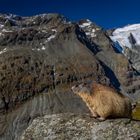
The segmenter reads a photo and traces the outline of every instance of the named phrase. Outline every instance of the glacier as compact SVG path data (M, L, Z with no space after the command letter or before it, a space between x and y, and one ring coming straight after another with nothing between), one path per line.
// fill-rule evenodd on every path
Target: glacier
M129 47L127 48L132 49L132 45L129 39L130 35L131 34L132 34L136 41L136 44L134 45L140 45L140 24L134 24L132 25L128 25L124 27L120 28L117 28L117 29L113 31L112 36L110 36L111 40L114 42L118 42L119 44L122 48L123 49L125 47Z

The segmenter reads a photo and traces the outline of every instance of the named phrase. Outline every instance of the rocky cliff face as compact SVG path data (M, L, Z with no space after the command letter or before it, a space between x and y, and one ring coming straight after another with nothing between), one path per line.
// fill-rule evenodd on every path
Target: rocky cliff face
M134 99L140 97L139 93L140 89L139 81L140 79L138 73L130 62L127 57L117 51L113 42L110 38L108 32L89 20L82 20L76 23L71 22L61 15L57 14L45 14L28 17L24 17L8 14L0 14L0 108L1 118L0 126L1 130L0 134L0 138L8 140L19 139L23 131L32 121L37 116L48 114L63 113L67 112L76 113L85 113L89 112L88 108L83 103L80 99L73 95L70 89L72 85L81 82L94 80L101 83L114 87L118 90L122 90L124 93L129 92ZM134 39L131 35L131 42L134 43Z

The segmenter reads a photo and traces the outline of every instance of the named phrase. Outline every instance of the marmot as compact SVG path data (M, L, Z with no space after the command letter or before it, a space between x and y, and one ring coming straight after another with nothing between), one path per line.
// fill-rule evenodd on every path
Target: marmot
M86 83L78 85L72 87L72 91L76 94L79 95L86 104L89 109L91 112L93 117L97 118L100 120L104 120L109 117L117 118L115 117L131 118L132 111L132 107L131 100L127 97L125 96L121 93L119 93L114 89L110 87L96 83L94 82L95 83L88 84Z

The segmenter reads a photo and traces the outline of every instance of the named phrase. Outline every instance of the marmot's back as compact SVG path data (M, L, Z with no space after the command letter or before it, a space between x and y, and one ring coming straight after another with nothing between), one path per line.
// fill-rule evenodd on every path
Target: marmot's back
M132 106L131 108L131 103L128 97L126 97L112 88L98 84L94 83L96 84L93 84L92 93L91 91L92 100L94 103L96 110L100 115L105 117L105 118L109 116L118 117L129 117L131 116Z

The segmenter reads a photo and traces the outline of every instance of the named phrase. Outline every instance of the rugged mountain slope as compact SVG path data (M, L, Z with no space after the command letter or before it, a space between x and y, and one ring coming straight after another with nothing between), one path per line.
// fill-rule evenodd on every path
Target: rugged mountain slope
M17 102L28 99L28 97L35 95L36 93L45 92L49 90L54 88L54 75L55 77L55 84L59 85L71 83L85 79L92 79L92 78L100 82L111 84L105 73L104 69L100 63L93 54L96 53L96 45L90 43L86 37L84 33L79 27L79 26L73 23L67 22L63 16L56 14L45 14L32 17L23 17L18 18L12 15L1 15L1 26L0 47L1 51L0 58L0 75L1 83L0 87L1 95L1 103L3 100L3 105L7 109ZM12 23L7 26L6 22ZM91 47L92 51L89 50Z

